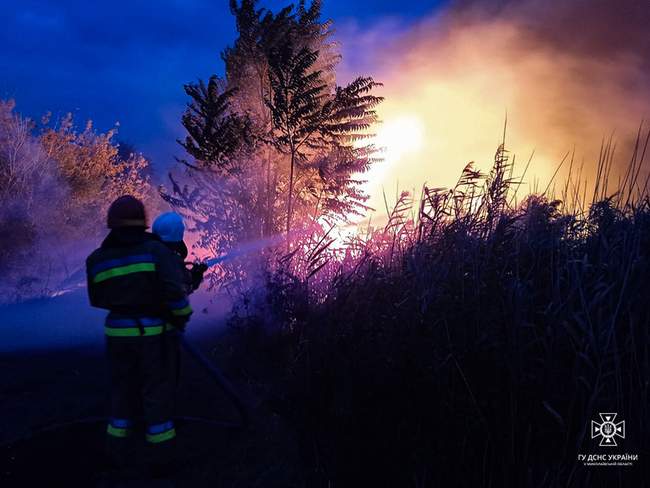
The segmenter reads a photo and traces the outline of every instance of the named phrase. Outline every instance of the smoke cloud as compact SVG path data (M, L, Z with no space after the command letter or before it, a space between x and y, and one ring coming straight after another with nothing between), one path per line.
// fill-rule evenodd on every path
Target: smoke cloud
M386 100L379 111L385 127L379 131L378 142L389 145L387 161L368 175L372 206L383 210L382 187L392 197L396 187L417 192L424 182L436 187L453 185L467 161L476 161L478 167L486 171L502 135L506 112L508 120L506 145L516 156L520 174L534 149L535 154L526 178L526 189L543 191L563 156L575 150L576 166L584 162L585 174L593 177L602 140L613 136L617 144L615 163L619 170L627 166L639 126L650 113L650 4L643 0L526 0L522 1L455 1L416 24L404 25L395 20L387 20L367 30L351 24L339 26L346 78L362 73L371 75L385 84L383 91ZM414 125L420 126L422 138L406 144L397 154L391 153L390 144L408 139Z

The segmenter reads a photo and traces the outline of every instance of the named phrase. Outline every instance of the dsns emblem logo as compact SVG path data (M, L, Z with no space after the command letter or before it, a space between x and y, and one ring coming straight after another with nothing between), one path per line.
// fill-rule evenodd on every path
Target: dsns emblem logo
M599 413L602 422L599 422L592 420L591 425L591 438L594 439L601 436L599 446L617 446L616 437L625 438L625 421L615 422L618 413Z

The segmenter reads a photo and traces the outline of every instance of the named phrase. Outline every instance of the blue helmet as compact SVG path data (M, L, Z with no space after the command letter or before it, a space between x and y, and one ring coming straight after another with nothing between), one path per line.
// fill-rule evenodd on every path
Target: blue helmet
M185 227L181 216L174 212L166 212L157 217L154 222L152 228L153 233L157 235L164 242L182 242L183 240Z

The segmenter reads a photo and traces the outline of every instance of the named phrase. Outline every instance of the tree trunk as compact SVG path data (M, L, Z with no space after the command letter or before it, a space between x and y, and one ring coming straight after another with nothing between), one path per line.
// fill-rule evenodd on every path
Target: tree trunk
M287 216L286 226L287 240L287 248L290 249L290 234L292 213L294 172L295 156L295 151L293 147L291 149L290 176L289 187L288 201Z
M271 190L271 160L270 151L267 147L266 151L267 167L266 184L267 182L266 194L267 198L266 213L265 232L266 236L271 236L273 233L273 206Z

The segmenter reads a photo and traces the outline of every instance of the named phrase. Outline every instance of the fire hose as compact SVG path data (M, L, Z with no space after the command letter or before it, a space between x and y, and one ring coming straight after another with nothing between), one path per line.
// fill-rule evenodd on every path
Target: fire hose
M180 333L180 342L182 347L195 362L202 367L205 371L232 403L235 407L241 419L241 427L246 428L249 424L250 418L248 409L245 403L230 382L216 365L211 361L186 337L184 332ZM190 263L185 263L192 265L192 269L199 269L201 274L211 267L217 264L237 256L240 253L232 253L225 255L209 259L204 262Z
M180 342L185 351L195 360L214 381L236 408L241 420L241 427L244 428L248 427L250 418L248 409L245 403L232 385L217 366L210 361L200 350L185 337L184 333L182 333Z

